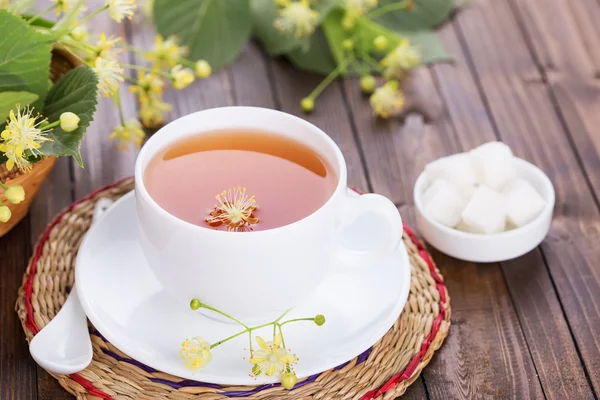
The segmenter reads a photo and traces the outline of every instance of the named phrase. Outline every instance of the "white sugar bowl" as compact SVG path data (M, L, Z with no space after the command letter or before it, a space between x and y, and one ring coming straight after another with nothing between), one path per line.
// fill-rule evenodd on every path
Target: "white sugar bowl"
M541 243L549 231L555 202L555 193L552 183L546 174L534 165L526 161L515 157L514 162L517 176L525 180L532 185L545 201L545 205L541 212L530 222L518 228L499 233L489 234L470 233L448 227L436 221L424 213L423 208L422 195L430 184L425 172L421 173L414 186L414 200L416 207L416 215L419 232L427 242L440 251L453 257L472 262L498 262L516 258L532 250Z

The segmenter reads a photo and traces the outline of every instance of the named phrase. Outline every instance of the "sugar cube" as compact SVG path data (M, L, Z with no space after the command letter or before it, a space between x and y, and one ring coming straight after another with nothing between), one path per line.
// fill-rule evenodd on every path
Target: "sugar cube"
M446 181L441 179L437 179L433 183L424 193L422 198L423 204L423 209L425 214L444 225L450 227L456 226L460 221L462 212L466 203L461 195L451 184Z
M487 186L493 190L497 191L501 191L506 184L515 177L516 173L513 158L513 154L510 148L502 142L489 142L478 147L470 152L472 167L475 171L477 183Z
M468 153L461 153L441 158L426 165L425 170L429 182L433 182L437 179L444 179L453 184L459 186L473 186L476 182L476 176Z
M504 231L506 223L506 210L505 199L503 195L485 186L479 186L471 199L466 206L461 215L464 229L471 232L488 234L497 233Z
M522 226L530 222L538 216L547 203L531 184L525 180L520 178L514 180L506 186L503 192L507 200L507 218L509 223L518 227Z

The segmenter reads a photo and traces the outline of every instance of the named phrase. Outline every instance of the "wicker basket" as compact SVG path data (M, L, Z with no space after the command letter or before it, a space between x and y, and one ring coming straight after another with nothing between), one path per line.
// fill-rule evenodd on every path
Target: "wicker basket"
M31 171L27 173L23 173L16 168L10 171L7 170L5 164L0 164L0 180L8 186L19 184L25 189L26 197L24 201L16 205L6 201L3 195L1 197L3 204L10 208L12 215L11 219L5 223L0 223L0 238L7 233L20 221L24 218L27 213L31 203L43 182L51 171L56 161L55 157L47 157L34 164ZM54 49L52 55L51 66L49 76L54 83L70 70L79 65L81 63L69 54L58 49Z

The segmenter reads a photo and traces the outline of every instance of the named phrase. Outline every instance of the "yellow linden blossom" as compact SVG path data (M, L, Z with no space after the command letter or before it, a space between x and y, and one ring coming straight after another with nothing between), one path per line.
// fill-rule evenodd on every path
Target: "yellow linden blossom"
M96 46L98 49L97 53L97 57L100 57L106 60L114 60L118 59L119 53L123 51L123 49L118 47L117 46L121 39L120 37L107 37L105 33L101 33L99 39L96 44Z
M78 0L52 0L54 1L52 2L56 4L56 14L57 16L70 10L74 6L77 1Z
M131 143L137 148L139 148L145 136L145 134L139 121L135 119L126 121L123 125L118 125L109 136L109 140L116 140L116 149L123 151L127 151Z
M108 6L109 16L114 20L119 23L125 18L130 19L133 17L135 8L136 8L135 0L106 0L106 6Z
M129 90L133 93L137 93L141 95L145 95L149 92L157 94L162 94L164 87L164 82L155 72L147 73L142 71L138 71L138 81L136 85L130 87Z
M94 66L92 69L96 74L98 78L98 88L101 94L106 97L110 96L115 93L118 88L119 83L124 81L123 73L123 69L121 68L116 60L109 60L99 57L95 61Z
M194 81L194 72L191 70L180 65L177 65L171 69L170 73L172 77L172 82L173 88L179 90L183 89L189 85Z
M412 46L408 40L403 40L396 48L386 55L386 57L381 61L381 65L385 67L384 75L389 79L393 79L398 80L402 79L407 71L420 65L422 60L422 55L420 50L418 47Z
M75 27L74 27L69 34L72 38L79 41L86 41L89 35L87 27L84 25L79 25Z
M354 10L361 15L378 6L378 0L345 0L345 8Z
M319 21L319 13L316 11L310 8L310 2L307 0L300 0L289 3L283 8L278 11L278 16L274 22L274 27L281 32L298 38L310 36L315 30Z
M258 219L254 217L253 213L256 208L256 202L254 194L249 197L246 193L246 189L239 186L224 191L214 197L218 200L219 204L214 206L214 209L206 219L206 221L210 226L217 227L222 225L226 225L226 230L231 231L240 232L252 230L251 225L258 223Z
M16 165L21 170L25 171L29 170L31 166L25 155L25 150L35 156L41 156L39 149L44 141L50 140L47 136L48 130L41 130L40 125L46 121L42 119L38 120L39 114L36 116L32 116L33 109L28 107L22 109L17 104L17 114L11 109L5 130L1 134L2 142L0 145L0 150L7 158L6 167L9 171Z
M370 104L376 115L380 116L382 118L386 119L393 115L398 114L403 108L405 101L403 94L398 88L398 82L394 81L389 81L384 85L375 90L375 91L370 98Z
M174 36L169 36L165 41L161 35L156 35L154 48L152 51L145 54L146 58L152 62L155 68L166 69L176 66L180 61L180 59L185 57L188 52L188 48L184 46L179 46L177 38Z
M212 360L211 345L200 337L196 337L191 339L187 339L182 343L180 353L182 359L187 362L186 367L190 369L195 370L204 366Z
M258 367L259 368L253 367L253 373L257 375L264 372L268 377L276 373L281 373L285 370L287 365L291 365L298 360L296 356L289 353L287 349L281 347L282 341L282 336L279 334L274 337L274 342L266 342L260 337L255 337L260 349L253 351L250 363Z
M164 114L170 111L172 107L167 103L163 102L159 94L153 93L147 93L139 96L140 106L139 111L139 115L142 121L143 125L149 128L156 128L163 124L164 120Z

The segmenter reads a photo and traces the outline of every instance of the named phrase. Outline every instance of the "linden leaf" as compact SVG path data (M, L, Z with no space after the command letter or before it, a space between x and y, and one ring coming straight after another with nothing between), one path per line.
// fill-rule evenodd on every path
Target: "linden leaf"
M80 66L68 72L50 90L45 101L44 116L51 122L57 121L63 112L73 112L80 117L79 128L71 132L65 132L59 126L54 128L48 136L53 140L44 142L40 149L43 154L49 156L71 156L83 167L80 151L80 144L85 131L93 119L97 103L97 76L88 66Z
M286 54L286 56L294 66L302 70L316 73L326 75L335 69L337 65L329 46L323 31L319 29L311 36L310 47L307 51L303 51L300 49Z
M25 106L31 104L36 101L39 97L37 94L23 91L21 92L16 92L9 91L5 92L0 92L0 121L4 121L9 114L10 110L15 109L16 104L20 104L21 106Z
M411 11L400 9L389 12L379 17L375 17L375 21L393 30L412 31L424 31L432 29L446 21L455 7L454 0L414 0L414 6ZM398 0L380 0L378 9L398 3Z
M181 44L189 47L189 58L195 61L201 59L208 60L214 71L234 61L244 45L249 40L252 28L252 18L250 9L249 0L180 0L176 1L168 0L154 0L153 18L158 32L165 37L175 35L181 40Z

